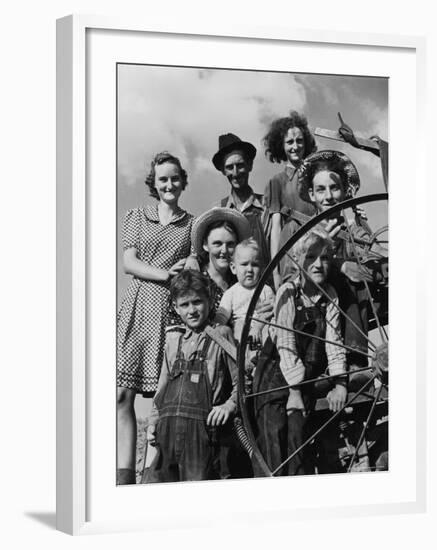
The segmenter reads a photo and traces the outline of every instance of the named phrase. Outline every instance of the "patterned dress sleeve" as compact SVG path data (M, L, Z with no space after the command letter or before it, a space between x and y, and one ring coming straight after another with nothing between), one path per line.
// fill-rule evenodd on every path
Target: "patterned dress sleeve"
M127 212L124 219L123 226L123 250L126 250L130 248L138 248L139 243L138 242L140 230L140 224L139 209L132 209Z

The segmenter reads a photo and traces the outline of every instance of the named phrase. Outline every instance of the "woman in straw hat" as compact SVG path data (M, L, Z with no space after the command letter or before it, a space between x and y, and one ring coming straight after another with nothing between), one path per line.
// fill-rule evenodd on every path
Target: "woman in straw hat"
M223 207L217 207L206 212L197 219L193 227L192 236L192 247L199 258L202 271L210 281L210 285L212 301L211 315L214 317L224 293L236 282L235 276L231 274L230 266L234 251L237 244L251 236L251 228L247 218L237 210ZM221 446L218 474L220 478L234 478L253 477L252 468L250 460L246 452L242 447L234 433L230 430ZM264 302L259 309L267 317L273 313L273 303Z
M201 271L210 279L213 302L212 314L214 314L219 304L223 294L236 280L230 269L230 263L236 245L251 235L250 225L246 218L236 209L215 207L209 210L197 218L193 226L191 237L193 251L199 257Z

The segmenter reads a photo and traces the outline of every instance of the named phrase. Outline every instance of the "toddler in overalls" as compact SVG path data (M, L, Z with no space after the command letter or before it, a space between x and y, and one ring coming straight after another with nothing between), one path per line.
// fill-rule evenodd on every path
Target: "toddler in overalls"
M334 289L326 282L332 258L332 242L325 230L313 229L296 244L292 252L298 263L305 270L306 276L302 272L292 281L284 283L278 290L275 306L275 323L285 328L276 328L273 341L267 342L257 367L254 383L254 393L282 386L282 390L265 394L254 399L258 430L258 445L269 467L274 471L292 455L281 470L282 475L295 475L312 473L312 464L306 462L306 454L297 451L304 442L308 420L308 413L314 406L317 397L326 396L330 410L337 411L344 405L347 394L345 378L335 378L328 381L299 386L302 382L316 378L327 372L331 375L339 375L346 372L345 349L335 343L342 344L339 313L334 304L339 302ZM332 300L326 298L317 286L322 287Z
M150 444L157 445L158 451L148 473L148 482L164 482L213 479L218 477L219 431L237 411L237 373L235 364L224 351L206 332L210 310L209 284L206 278L197 271L185 270L171 280L170 293L175 308L185 326L185 332L176 331L168 333L165 347L163 364L148 426L148 440ZM214 329L235 346L230 327L221 326Z

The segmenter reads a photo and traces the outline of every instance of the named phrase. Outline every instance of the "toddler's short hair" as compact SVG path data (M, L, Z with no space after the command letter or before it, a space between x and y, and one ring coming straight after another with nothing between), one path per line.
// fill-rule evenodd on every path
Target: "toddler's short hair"
M251 237L248 238L243 240L239 243L236 246L233 252L232 256L232 260L235 261L235 258L238 250L242 248L251 248L259 253L260 253L260 248L258 243L255 238Z
M298 262L302 256L305 257L311 247L315 245L322 246L331 256L334 251L334 243L326 230L319 226L316 226L295 243L291 250L292 254Z
M178 298L192 292L202 295L209 300L211 295L209 281L201 272L189 269L182 271L174 277L172 279L170 285L170 296L172 301L176 302Z

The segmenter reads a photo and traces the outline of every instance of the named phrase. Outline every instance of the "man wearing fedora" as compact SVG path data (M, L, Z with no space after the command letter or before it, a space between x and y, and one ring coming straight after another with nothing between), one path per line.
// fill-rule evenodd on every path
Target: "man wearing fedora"
M231 187L231 193L220 201L220 207L234 208L241 212L249 222L252 235L258 243L261 251L260 255L263 269L267 266L270 260L269 250L263 228L262 217L264 210L263 195L254 192L249 183L249 178L253 165L253 161L256 155L256 148L250 143L242 140L237 136L231 133L219 135L219 147L212 159L215 168L227 178Z

